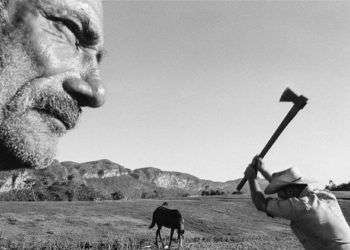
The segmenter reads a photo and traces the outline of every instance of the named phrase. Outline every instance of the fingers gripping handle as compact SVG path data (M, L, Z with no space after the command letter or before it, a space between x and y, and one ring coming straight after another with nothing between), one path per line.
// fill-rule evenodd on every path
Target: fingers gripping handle
M236 189L237 191L241 191L241 190L247 181L247 180L244 176L243 178L237 186ZM256 165L255 162L257 159L257 158L261 158L262 160L263 156L259 155L257 156L253 159L252 165L253 163L254 167Z

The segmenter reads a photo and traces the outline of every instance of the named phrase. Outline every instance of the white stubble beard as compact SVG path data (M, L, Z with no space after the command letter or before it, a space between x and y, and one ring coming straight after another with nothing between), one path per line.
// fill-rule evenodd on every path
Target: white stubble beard
M17 100L18 105L23 105L10 113L6 111L6 106L21 87L38 75L38 71L33 62L21 43L19 36L18 41L1 39L1 53L3 67L0 71L0 106L1 110L0 115L0 169L10 169L24 167L37 168L44 167L50 164L54 157L58 138L52 135L50 130L45 128L33 115L21 111L25 110L26 101L22 100ZM24 98L27 96L23 96L19 98Z

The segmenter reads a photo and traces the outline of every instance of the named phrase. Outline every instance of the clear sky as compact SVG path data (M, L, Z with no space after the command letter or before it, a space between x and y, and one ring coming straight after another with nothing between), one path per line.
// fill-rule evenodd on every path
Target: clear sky
M107 55L102 67L102 72L108 91L108 101L102 109L86 110L77 129L69 133L60 143L58 159L82 162L106 158L132 169L144 167L156 167L166 170L186 172L202 178L223 181L240 177L253 156L259 153L292 105L277 102L286 85L309 98L309 103L290 124L265 158L266 167L273 172L295 165L305 174L325 183L331 178L337 183L350 181L350 169L348 155L350 148L350 2L302 2L250 1L228 2L186 2L150 1L130 2L104 1L105 17L104 21Z

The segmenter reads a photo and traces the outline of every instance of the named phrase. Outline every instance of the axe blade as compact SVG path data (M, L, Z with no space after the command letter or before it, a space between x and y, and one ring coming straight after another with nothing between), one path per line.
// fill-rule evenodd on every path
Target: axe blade
M287 87L282 94L280 98L280 102L291 102L295 103L295 99L296 101L298 97L290 88Z

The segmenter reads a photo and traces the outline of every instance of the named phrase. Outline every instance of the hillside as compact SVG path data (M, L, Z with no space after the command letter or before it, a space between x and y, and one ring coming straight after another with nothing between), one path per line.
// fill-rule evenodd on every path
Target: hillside
M82 163L69 161L61 162L55 161L52 165L47 168L34 170L30 169L13 171L1 172L0 177L0 200L20 200L24 199L31 200L58 200L81 199L86 200L98 198L107 199L117 198L116 197L129 199L142 198L173 198L199 194L204 190L221 190L227 193L232 193L241 179L224 182L217 182L201 179L189 174L170 171L163 171L157 168L148 167L132 170L106 159L101 160ZM242 191L247 193L248 189L247 184ZM265 187L266 181L260 180L261 184ZM118 192L117 196L113 195Z

